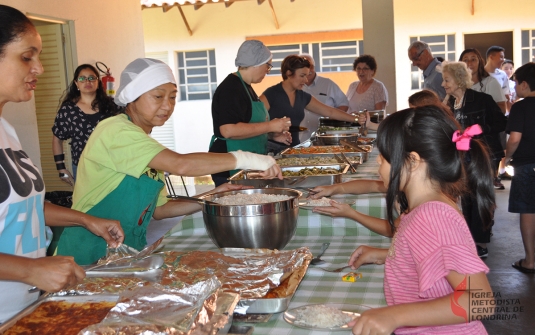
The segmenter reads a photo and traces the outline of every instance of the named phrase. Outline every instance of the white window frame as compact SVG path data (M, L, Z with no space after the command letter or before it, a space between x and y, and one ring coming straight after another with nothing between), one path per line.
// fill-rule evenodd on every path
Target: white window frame
M523 65L529 62L535 62L535 29L522 29L521 32L521 52L522 56L521 59Z
M418 40L424 42L428 44L434 57L441 57L448 61L456 61L455 38L455 34L442 34L440 35L414 36L410 36L410 43ZM423 71L416 67L411 65L411 73L410 80L411 90L421 90L423 87ZM436 39L441 37L445 38L443 42L436 41Z
M268 75L281 75L280 68L283 60L287 55L306 53L310 54L315 60L317 72L333 72L352 71L353 62L357 57L363 53L363 40L347 40L345 41L329 41L306 43L298 43L278 45L270 45L266 46L271 50L273 57L272 61L273 67ZM354 43L355 52L343 55L337 54L330 54L330 51L336 51L347 50L354 46L334 45L342 43ZM334 61L334 65L328 64ZM337 63L340 59L341 63Z
M212 99L217 85L215 50L213 49L204 50L182 51L176 52L177 62L177 69L179 96L179 101L208 100ZM206 65L188 65L188 62L197 62L199 61L206 61ZM208 90L196 90L195 87L201 87L203 86L207 86ZM207 73L192 73L198 70L202 70L205 69ZM206 78L208 82L194 82L197 80L201 79ZM205 55L196 55L194 54L205 53Z

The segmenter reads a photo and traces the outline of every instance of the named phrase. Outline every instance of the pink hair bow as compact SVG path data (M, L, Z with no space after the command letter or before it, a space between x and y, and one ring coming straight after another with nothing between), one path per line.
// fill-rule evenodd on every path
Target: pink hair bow
M459 130L455 131L452 137L452 142L456 143L457 150L466 151L470 150L470 141L473 136L477 135L482 134L482 130L479 124L474 125L470 126L465 129L464 133L461 134Z

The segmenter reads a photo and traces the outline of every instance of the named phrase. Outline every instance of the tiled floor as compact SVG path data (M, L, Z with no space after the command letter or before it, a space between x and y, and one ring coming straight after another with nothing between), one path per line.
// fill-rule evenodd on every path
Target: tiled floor
M519 272L510 265L524 256L523 246L519 229L519 215L507 212L508 204L510 181L503 181L506 190L496 190L496 195L498 207L495 214L495 222L492 240L488 246L489 250L489 256L485 261L491 270L488 276L491 286L496 295L500 312L494 315L494 319L483 321L489 334L494 335L508 334L506 335L535 334L535 275L530 275ZM178 222L178 218L160 220L157 225L149 226L148 243L153 239L157 239ZM210 185L197 185L197 192L202 193L214 187Z
M524 256L524 251L519 226L519 215L507 212L510 185L510 181L502 181L506 188L505 190L497 190L496 195L498 208L495 214L495 224L493 228L493 236L491 242L488 246L489 250L489 256L485 261L491 270L488 276L491 286L497 296L496 298L501 304L497 305L502 310L495 315L495 320L483 321L489 334L495 335L508 334L535 334L535 275L522 273L513 268L511 264Z

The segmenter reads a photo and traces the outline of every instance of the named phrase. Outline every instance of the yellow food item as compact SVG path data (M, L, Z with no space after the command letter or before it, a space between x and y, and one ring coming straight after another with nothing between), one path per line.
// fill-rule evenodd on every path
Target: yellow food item
M349 282L356 282L357 280L362 278L362 273L351 272L347 274L346 273L343 277L342 275L342 281Z

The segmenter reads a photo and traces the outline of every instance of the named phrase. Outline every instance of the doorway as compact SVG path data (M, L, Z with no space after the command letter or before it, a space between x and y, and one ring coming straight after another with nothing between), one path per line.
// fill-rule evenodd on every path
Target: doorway
M506 32L480 33L478 34L464 34L464 44L465 48L475 48L480 52L484 59L486 59L486 53L487 49L491 46L502 46L505 50L505 59L513 59L514 54L513 43L513 31L508 31Z
M31 19L42 38L43 50L40 57L44 70L43 75L39 76L39 81L35 91L35 104L40 152L42 173L47 191L72 191L72 187L61 181L58 176L52 150L52 128L60 103L60 99L66 88L74 72L73 55L74 54L71 41L71 30L67 21L63 23L51 22L47 19L40 20L34 16ZM72 166L68 141L64 141L65 163L68 167Z

